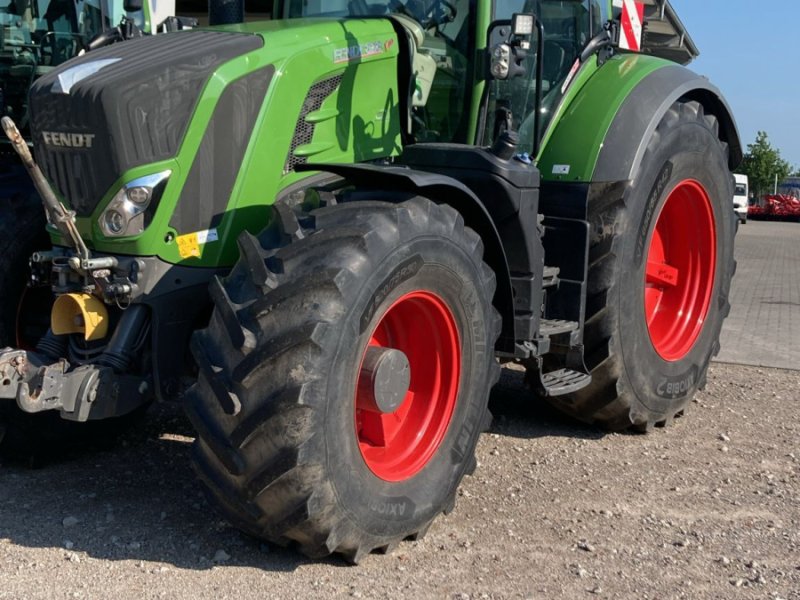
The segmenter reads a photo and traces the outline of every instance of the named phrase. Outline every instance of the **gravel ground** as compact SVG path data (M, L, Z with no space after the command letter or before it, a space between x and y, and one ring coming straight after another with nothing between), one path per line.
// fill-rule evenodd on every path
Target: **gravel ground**
M698 395L684 418L647 436L608 434L563 418L525 392L518 372L506 371L492 398L494 428L480 439L478 471L463 483L455 512L437 520L423 541L403 543L392 555L371 555L358 567L347 566L338 558L312 563L293 552L256 543L227 526L204 501L188 467L190 429L177 406L157 406L145 423L109 452L75 454L34 472L9 463L0 468L0 599L85 598L401 597L466 598L744 598L800 600L800 401L800 372L714 364L706 391Z

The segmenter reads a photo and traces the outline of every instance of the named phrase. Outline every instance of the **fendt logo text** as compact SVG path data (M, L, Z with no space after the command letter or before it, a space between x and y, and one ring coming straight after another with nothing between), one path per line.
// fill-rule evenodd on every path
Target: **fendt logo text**
M96 134L71 133L61 132L48 132L44 131L42 135L44 143L49 146L73 148L91 148Z

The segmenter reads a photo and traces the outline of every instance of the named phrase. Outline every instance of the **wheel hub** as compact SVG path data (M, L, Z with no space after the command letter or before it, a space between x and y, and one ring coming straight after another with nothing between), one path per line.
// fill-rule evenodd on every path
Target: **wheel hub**
M655 350L666 361L679 361L690 352L701 333L709 310L716 269L716 230L713 211L708 194L701 184L694 180L685 180L677 185L669 195L657 219L648 253L644 286L645 317L651 341Z
M359 387L357 397L357 408L383 414L392 414L401 406L408 392L411 377L410 372L410 365L407 357L401 350L371 346L366 350L359 377Z

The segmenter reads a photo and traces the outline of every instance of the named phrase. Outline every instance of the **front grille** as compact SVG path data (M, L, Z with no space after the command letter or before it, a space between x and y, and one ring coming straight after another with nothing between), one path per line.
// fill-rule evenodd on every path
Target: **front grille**
M37 157L45 174L78 216L89 216L108 189L123 173L135 167L174 157L177 153L205 83L221 64L263 46L263 38L254 35L209 31L188 31L142 38L90 52L66 63L38 80L31 89L32 138ZM116 61L72 85L68 93L61 93L59 79L69 69L108 59ZM93 135L91 147L68 147L44 143L44 133Z
M310 143L313 137L316 124L307 122L306 117L311 113L320 109L325 100L337 90L341 83L343 75L340 74L318 82L310 88L297 121L295 131L284 167L284 174L291 172L296 166L307 162L307 157L294 155L299 146Z

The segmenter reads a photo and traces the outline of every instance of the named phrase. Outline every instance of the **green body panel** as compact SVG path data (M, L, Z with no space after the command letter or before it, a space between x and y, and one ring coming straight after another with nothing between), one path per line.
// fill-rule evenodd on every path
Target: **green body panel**
M306 157L310 162L351 163L391 156L399 153L402 122L399 114L397 70L398 43L396 33L388 19L339 21L301 20L259 22L215 28L230 31L259 34L265 39L263 48L232 60L218 68L205 87L177 155L174 159L130 170L110 189L91 217L77 220L79 228L97 251L116 254L157 256L170 263L201 267L233 265L238 255L235 241L241 231L259 232L266 223L268 213L264 208L277 200L281 190L307 175L293 172L285 175L283 171L300 112L309 89L317 82L339 74L343 77L338 90L326 99L320 110L308 115L307 120L317 123L311 143L298 148L296 154ZM228 84L245 75L272 64L275 72L259 114L223 219L218 228L219 240L201 247L202 257L183 259L180 254L176 237L196 232L173 230L169 223L218 100ZM172 173L152 222L141 236L117 239L104 238L96 222L114 195L126 181L168 169ZM375 54L338 62L333 61L335 51L372 43Z
M640 54L616 55L598 68L596 58L590 58L579 71L566 94L544 138L537 162L543 181L591 182L598 156L609 128L623 103L634 88L647 76L656 70L676 64L665 60ZM565 167L569 167L569 174L562 174Z
M475 38L476 42L476 56L485 50L487 43L487 33L493 19L494 3L492 0L479 0L477 5L476 34ZM476 80L474 83L472 99L470 110L470 115L468 135L469 140L476 140L479 133L478 125L484 91L486 86L481 73L476 73Z
M153 22L151 1L144 2L142 7L143 19L143 31L146 33L153 33L153 29L159 24Z

